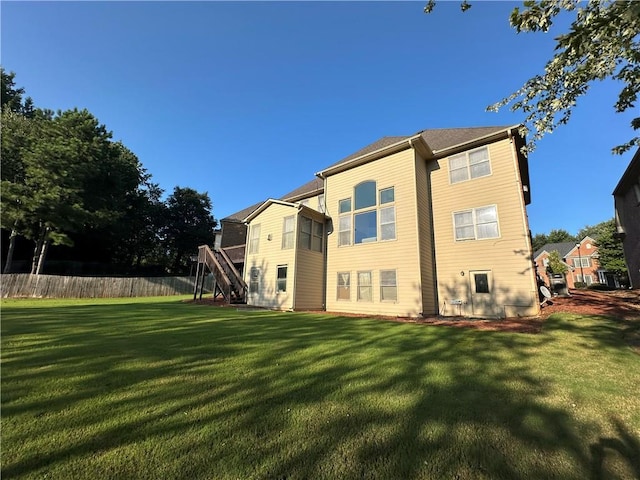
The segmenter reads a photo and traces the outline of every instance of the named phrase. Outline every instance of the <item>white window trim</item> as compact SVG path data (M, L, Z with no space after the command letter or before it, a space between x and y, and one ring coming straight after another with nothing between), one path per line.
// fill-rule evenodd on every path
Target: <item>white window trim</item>
M283 264L281 265L277 265L276 268L276 294L280 294L288 292L287 291L288 270L288 266L287 264ZM279 289L279 285L280 279L278 275L281 268L285 268L286 276L285 274L284 281L285 285L284 286L284 290Z

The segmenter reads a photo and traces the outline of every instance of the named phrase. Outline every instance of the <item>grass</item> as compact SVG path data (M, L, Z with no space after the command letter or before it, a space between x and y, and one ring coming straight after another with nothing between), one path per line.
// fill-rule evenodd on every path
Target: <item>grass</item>
M175 298L65 301L5 300L2 307L2 478L109 479L324 479L539 479L640 478L640 356L624 343L617 319L563 314L550 317L540 335L501 333L312 314L245 311L189 304Z

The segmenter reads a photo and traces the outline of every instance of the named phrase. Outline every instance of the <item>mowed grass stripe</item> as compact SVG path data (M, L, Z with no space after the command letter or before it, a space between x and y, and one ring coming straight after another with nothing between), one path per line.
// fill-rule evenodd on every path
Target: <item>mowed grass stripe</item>
M640 357L624 343L618 321L612 318L557 315L548 320L542 333L536 335L478 331L316 314L247 311L190 304L179 298L150 299L2 301L2 478L275 478L388 478L417 479L634 478L640 474Z

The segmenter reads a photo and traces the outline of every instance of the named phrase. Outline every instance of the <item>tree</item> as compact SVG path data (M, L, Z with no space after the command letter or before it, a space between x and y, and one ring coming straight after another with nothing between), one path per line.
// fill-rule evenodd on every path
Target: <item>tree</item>
M592 226L586 226L581 229L577 237L581 239L587 236L593 238L598 247L598 261L601 267L608 271L625 277L628 271L625 261L623 248L621 240L616 235L617 231L615 219L611 219Z
M526 81L520 89L487 108L492 112L510 104L511 111L519 111L526 115L522 134L533 133L526 148L530 152L535 148L535 142L558 127L568 122L579 97L587 93L590 86L596 80L612 79L620 82L623 86L614 105L615 111L619 113L634 107L640 88L640 44L637 39L640 28L640 3L632 0L609 0L582 2L578 0L540 1L526 0L521 11L517 6L510 14L510 23L518 33L525 32L549 31L556 17L563 12L576 12L568 32L557 37L554 57L546 63L544 72ZM640 146L640 136L635 135L627 142L612 149L614 153L621 154L635 146ZM631 121L632 130L640 130L640 116ZM424 9L429 14L436 4L435 0L429 0ZM464 12L471 6L464 0L460 6Z
M576 242L576 238L570 234L570 233L563 229L554 229L550 231L547 237L547 242L550 243Z
M217 223L211 214L211 201L207 193L200 193L190 188L183 188L176 186L173 192L167 199L167 222L164 234L167 250L172 258L172 270L174 274L188 265L188 257L197 252L198 246L204 244L210 244L213 239L213 231Z
M32 99L28 97L23 101L22 97L25 92L24 87L16 88L15 81L15 73L11 72L7 73L2 66L0 69L0 75L1 79L0 84L0 95L2 111L7 110L16 113L20 113L28 117L34 116L34 108Z
M568 268L567 263L563 262L558 251L554 250L550 252L548 257L549 261L548 268L552 273L557 274L563 274L567 272Z
M545 234L537 234L532 237L532 248L533 252L535 252L541 248L546 244L549 243L548 240L548 236Z

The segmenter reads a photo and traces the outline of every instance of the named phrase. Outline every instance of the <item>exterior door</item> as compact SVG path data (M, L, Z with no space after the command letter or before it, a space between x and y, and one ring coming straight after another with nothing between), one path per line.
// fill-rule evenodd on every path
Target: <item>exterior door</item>
M495 316L496 312L491 271L487 270L480 270L478 271L470 271L471 292L472 314L474 316Z

